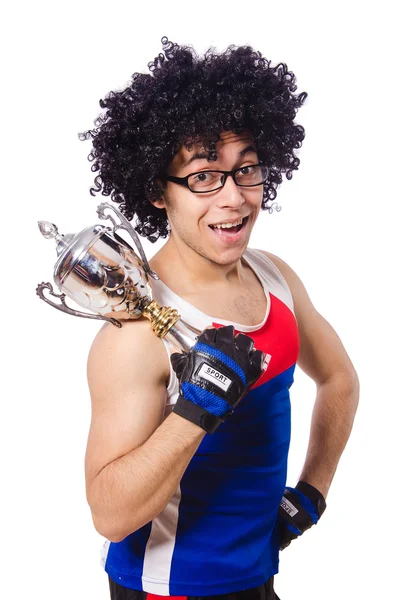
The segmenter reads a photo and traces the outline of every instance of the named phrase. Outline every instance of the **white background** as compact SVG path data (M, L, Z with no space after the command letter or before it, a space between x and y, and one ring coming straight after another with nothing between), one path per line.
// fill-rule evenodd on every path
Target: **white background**
M51 280L55 257L54 242L43 240L36 225L39 218L57 223L62 233L75 232L97 221L95 208L102 198L92 198L88 191L93 179L87 159L91 143L78 141L77 132L90 128L100 110L98 102L109 90L124 87L134 71L147 71L147 63L160 52L162 35L180 44L193 44L200 53L212 44L222 51L228 44L250 44L275 64L283 60L297 76L298 90L310 94L296 120L304 126L307 135L299 154L301 165L291 181L284 180L277 197L282 212L261 215L249 245L277 253L300 275L315 305L340 336L361 378L361 401L354 428L328 497L328 508L320 523L282 553L276 589L281 599L395 598L395 481L396 376L395 227L396 54L391 2L265 2L226 3L152 2L97 2L10 2L2 17L1 131L2 253L2 320L1 517L1 598L104 600L109 598L107 579L98 562L103 540L93 527L85 496L83 463L90 418L90 403L85 374L87 352L100 323L70 317L50 308L34 294L37 283ZM315 386L299 369L292 391L293 426L288 483L294 486L304 460ZM144 242L149 257L158 249Z

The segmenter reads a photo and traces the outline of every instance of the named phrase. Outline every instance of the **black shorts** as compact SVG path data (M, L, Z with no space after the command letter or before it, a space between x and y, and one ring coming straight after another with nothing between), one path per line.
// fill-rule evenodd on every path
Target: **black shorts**
M206 597L206 600L280 600L273 589L274 577L273 577L259 587L226 594L207 596L189 596L185 597L181 596L176 597L168 596L162 596L161 598L167 599L177 598L181 600L199 600ZM154 600L161 597L145 592L133 590L122 586L115 582L109 576L110 596L111 600Z

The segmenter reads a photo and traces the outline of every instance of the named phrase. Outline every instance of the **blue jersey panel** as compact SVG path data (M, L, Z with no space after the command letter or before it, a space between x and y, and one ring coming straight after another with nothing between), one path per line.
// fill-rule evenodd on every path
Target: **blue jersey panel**
M236 408L234 415L223 423L214 434L205 437L189 464L181 482L181 495L178 524L170 576L170 595L178 595L188 588L193 595L196 586L206 590L206 595L238 590L243 580L257 586L278 571L278 537L274 529L279 504L285 487L290 436L290 405L289 388L292 384L295 365L261 386L251 390Z

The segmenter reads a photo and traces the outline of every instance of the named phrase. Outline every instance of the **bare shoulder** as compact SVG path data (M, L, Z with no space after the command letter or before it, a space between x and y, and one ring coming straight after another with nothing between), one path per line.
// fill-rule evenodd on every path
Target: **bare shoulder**
M314 307L303 283L295 271L291 268L289 264L278 256L267 251L260 250L274 263L286 281L290 290L294 304L295 315L300 325L304 318L308 318L316 312Z
M169 364L167 354L162 341L152 331L149 321L143 317L136 320L122 321L122 327L118 328L108 322L99 330L92 343L88 357L87 374L89 385L95 387L97 383L103 384L103 376L109 381L113 376L119 379L129 378L131 373L144 369L150 376L154 376L159 381L163 380L166 385L169 374Z
M260 250L263 254L267 256L276 266L280 271L282 275L286 278L286 275L288 278L289 272L293 272L290 266L283 260L278 256L268 251Z
M120 329L108 323L103 326L94 339L89 353L87 367L87 377L91 400L91 423L87 445L85 467L86 473L87 495L94 477L108 464L126 454L146 441L161 423L164 417L167 383L169 375L169 362L167 353L162 340L155 335L148 320L142 319L125 321Z
M268 251L259 250L270 259L278 269L286 281L289 287L294 300L294 303L303 297L303 301L310 302L309 298L302 282L295 271L291 267L289 264L278 256Z

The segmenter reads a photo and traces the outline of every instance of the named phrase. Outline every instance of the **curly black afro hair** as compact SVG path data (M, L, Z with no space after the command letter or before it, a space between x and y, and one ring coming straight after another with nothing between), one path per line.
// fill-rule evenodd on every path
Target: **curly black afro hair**
M208 153L209 160L216 160L216 145L222 131L230 131L238 134L248 130L255 141L259 158L270 169L269 176L264 185L262 208L272 210L267 204L277 197L276 189L282 181L282 172L286 172L286 178L291 180L293 171L298 169L300 162L293 150L301 147L306 132L301 125L293 123L297 111L307 97L306 91L296 95L295 76L283 62L271 68L271 62L249 46L229 46L223 53L216 53L212 47L200 58L192 47L176 45L163 36L162 41L163 51L148 66L150 74L134 73L130 85L121 91L111 91L99 104L105 110L94 122L95 128L79 134L80 140L92 139L93 149L87 158L92 162L91 171L100 173L94 179L95 186L89 190L92 195L99 192L120 204L120 209L129 221L135 217L134 227L138 233L153 242L170 234L166 212L155 207L149 202L160 198L162 192L161 183L170 161L183 145L189 149L193 143L201 142Z

